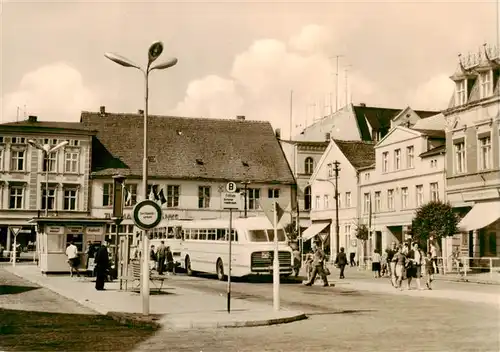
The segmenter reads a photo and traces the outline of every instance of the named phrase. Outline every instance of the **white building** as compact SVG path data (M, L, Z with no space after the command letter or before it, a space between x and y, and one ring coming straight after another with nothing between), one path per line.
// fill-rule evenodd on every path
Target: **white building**
M162 204L163 221L152 234L152 238L163 238L167 232L186 221L201 219L229 218L229 211L222 208L221 194L229 180L239 184L243 204L240 210L233 212L233 216L263 216L259 203L261 199L278 198L281 204L290 204L290 208L294 208L296 183L279 142L269 122L248 121L242 116L232 120L220 119L149 116L148 195L152 195ZM92 148L92 196L91 215L98 218L111 218L113 198L113 176L119 174L126 177L125 185L130 195L125 203L124 219L119 229L120 233L135 233L131 214L133 207L142 197L143 119L142 114L122 114L106 112L103 106L100 112L82 112L81 123L89 129L98 131ZM106 231L109 237L115 234L115 225L109 224Z
M360 200L359 217L365 225L371 224L372 240L369 250L377 249L382 251L390 246L391 242L401 243L405 238L405 234L411 231L411 225L417 208L429 202L445 199L445 138L444 131L430 130L418 130L400 126L396 126L380 141L375 146L375 158L376 162L372 167L363 169L360 173Z

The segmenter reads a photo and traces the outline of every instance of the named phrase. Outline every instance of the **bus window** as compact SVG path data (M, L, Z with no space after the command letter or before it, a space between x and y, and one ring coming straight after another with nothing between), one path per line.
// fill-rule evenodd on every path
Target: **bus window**
M197 240L198 238L198 229L191 229L190 238L192 240Z
M269 242L266 230L250 230L248 231L249 235L249 238L250 242Z
M238 239L238 233L234 230L232 230L231 233L231 239L232 241L236 241L237 243Z
M286 237L283 229L279 229L277 230L278 236L278 241L280 242L282 242L286 241ZM267 230L269 238L269 241L272 242L274 241L274 229L270 229L272 230Z
M215 240L216 240L216 230L214 229L208 229L208 234L207 239L212 241Z
M225 241L226 239L226 229L217 229L217 240L220 241Z
M207 229L200 229L199 231L199 235L198 239L201 240L207 240Z

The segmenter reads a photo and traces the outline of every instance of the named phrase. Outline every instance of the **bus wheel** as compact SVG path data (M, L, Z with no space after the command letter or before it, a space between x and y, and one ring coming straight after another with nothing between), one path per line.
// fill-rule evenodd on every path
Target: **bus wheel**
M192 276L193 274L193 272L191 268L191 262L189 256L186 256L185 261L185 267L186 273L188 276Z
M224 273L224 269L222 260L219 258L217 261L216 268L217 276L218 280L223 281L224 281L225 277Z

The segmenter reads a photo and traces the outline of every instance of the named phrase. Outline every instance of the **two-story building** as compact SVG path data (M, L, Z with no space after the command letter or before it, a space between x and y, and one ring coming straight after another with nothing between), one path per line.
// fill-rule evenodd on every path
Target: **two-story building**
M148 197L152 197L162 203L163 219L157 230L151 233L152 238L162 237L185 221L200 219L229 218L229 211L223 208L221 195L228 181L234 181L240 186L242 206L236 216L251 216L264 215L258 204L262 198L279 199L281 204L290 204L290 210L295 207L296 183L279 142L269 122L245 120L243 116L232 119L191 118L163 116L148 116ZM125 186L128 194L125 205L123 221L119 229L119 233L136 233L131 216L133 206L144 197L142 191L143 133L143 116L141 110L137 114L109 113L102 106L99 112L81 112L81 122L87 129L98 131L92 146L91 199L91 212L94 217L110 218L112 212L113 194L113 176L119 174L126 177ZM108 238L115 234L116 226L110 224L106 231Z
M358 208L360 204L358 197L359 170L375 163L374 142L353 141L332 140L319 162L310 180L312 197L312 206L311 215L312 225L302 235L304 242L318 235L327 242L326 248L332 253L338 253L336 245L338 239L339 248L343 246L348 253L357 253L357 244L355 234L356 227L358 223ZM335 195L336 181L338 185L338 222L339 234L336 233L337 217L335 209L336 204ZM338 177L335 181L335 162L339 162Z
M20 229L17 241L23 246L36 242L36 226L29 220L39 217L46 217L46 207L48 217L57 223L59 218L71 218L86 217L89 213L89 180L91 143L94 132L84 128L78 123L39 121L36 116L29 116L29 120L0 124L0 244L10 251L12 246L12 233L8 227ZM59 237L52 237L38 244L47 251L64 253L66 241L61 240L66 233L73 239L75 232L60 226L54 229L61 233ZM64 141L68 142L59 149L49 154L46 159L43 151L34 145L54 147ZM80 239L78 245L82 248Z
M411 226L416 210L421 206L431 201L445 200L445 135L444 130L418 130L400 126L396 126L380 141L375 146L375 164L362 170L360 174L359 194L361 202L359 216L363 223L368 225L372 236L367 249L371 252L375 249L382 251L390 246L391 242L402 243L411 232ZM441 114L443 124L444 128L444 119Z
M448 109L443 112L447 120L446 133L447 154L446 163L447 197L451 204L464 216L459 225L462 232L461 250L463 255L471 257L496 257L500 251L500 102L500 57L499 48L493 49L485 47L483 51L475 55L470 55L466 58L460 57L457 71L450 77L457 85Z

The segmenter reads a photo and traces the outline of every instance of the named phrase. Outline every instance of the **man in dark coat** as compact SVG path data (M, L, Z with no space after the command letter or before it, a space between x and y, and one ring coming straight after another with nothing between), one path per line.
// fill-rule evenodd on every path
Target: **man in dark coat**
M97 250L95 257L95 264L96 282L95 286L96 290L104 290L104 285L109 267L109 258L107 248L105 242Z
M339 252L336 258L335 263L338 266L340 270L340 279L344 279L344 271L345 267L347 264L348 263L346 254L343 247L340 248L340 254Z

